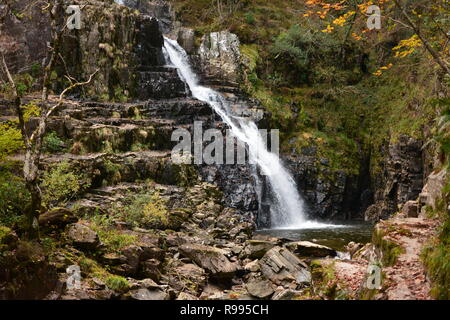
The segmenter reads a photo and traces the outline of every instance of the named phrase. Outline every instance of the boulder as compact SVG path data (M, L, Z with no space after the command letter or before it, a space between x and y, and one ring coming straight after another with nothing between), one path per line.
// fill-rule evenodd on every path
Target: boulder
M240 77L240 43L238 37L234 34L227 31L223 31L219 32L214 32L204 35L202 39L202 42L198 51L200 59L200 63L204 74L207 78L214 78L233 83L238 82Z
M126 247L122 250L122 254L121 261L123 263L121 267L123 271L124 271L126 275L134 275L138 270L140 262L140 258L143 252L142 248L136 245L131 245Z
M78 219L71 210L63 208L55 208L50 210L39 216L39 226L46 228L63 228L67 225L78 221Z
M405 203L402 209L402 214L406 217L418 217L419 213L418 210L419 206L417 201L410 200Z
M305 263L287 249L277 246L268 251L259 262L262 274L273 282L279 285L285 285L294 282L298 285L305 285L311 283L311 275Z
M72 241L75 246L83 250L83 249L87 250L94 249L98 247L100 243L97 233L88 227L80 223L77 223L69 225L67 233L67 237Z
M214 277L221 278L230 278L234 276L235 272L239 269L237 263L231 263L226 256L228 252L224 250L209 246L194 244L183 244L179 249L180 253L193 261L208 272Z
M259 259L263 257L266 252L273 248L273 247L277 244L271 241L259 240L247 240L246 243L245 247L243 251L240 256L243 257L247 257L251 259Z
M252 278L245 286L245 287L247 291L250 295L258 298L263 299L270 297L274 292L271 282L267 280L258 278Z
M292 242L285 244L285 247L289 249L292 252L299 256L306 257L324 257L331 256L333 257L337 255L337 253L335 250L325 246L317 244L307 241L298 241L296 242Z
M177 40L179 44L183 47L188 54L190 54L194 53L195 47L195 34L194 30L189 28L184 27L180 27L182 28L179 28L177 36L178 40Z

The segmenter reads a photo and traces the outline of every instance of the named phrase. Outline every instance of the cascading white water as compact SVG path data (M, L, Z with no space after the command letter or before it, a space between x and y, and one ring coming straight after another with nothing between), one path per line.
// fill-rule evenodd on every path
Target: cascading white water
M311 221L306 221L305 214L304 204L297 191L296 183L288 172L283 166L278 156L268 151L265 141L261 135L256 125L253 121L233 116L229 111L229 105L222 95L212 89L200 85L197 77L190 65L189 58L186 52L176 41L166 38L165 37L164 44L165 51L171 60L167 62L177 68L180 76L188 85L192 93L193 97L204 102L208 103L231 129L232 133L240 140L248 145L250 161L258 165L263 174L267 176L270 185L270 189L273 193L270 207L272 228L291 228L293 229L323 227L328 225Z

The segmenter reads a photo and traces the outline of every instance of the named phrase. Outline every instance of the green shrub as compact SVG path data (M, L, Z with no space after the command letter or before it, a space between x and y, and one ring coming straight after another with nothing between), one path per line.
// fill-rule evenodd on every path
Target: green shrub
M0 173L0 224L11 226L18 222L19 222L21 216L25 211L31 200L30 194L27 190L23 179L8 173Z
M129 288L129 284L127 280L123 277L114 275L106 278L105 281L106 285L111 289L118 292L126 292Z
M51 132L44 137L43 145L44 151L52 153L53 152L60 152L64 150L65 145L64 141L60 138L58 136L55 132Z
M137 227L156 228L166 228L169 222L169 212L164 201L160 196L158 192L152 192L148 191L129 197L128 204L122 207L115 207L113 210L114 214L125 220L127 222Z
M8 155L12 154L24 146L21 133L17 126L12 122L6 122L4 123L0 123L0 162L4 161L4 160Z
M44 206L48 208L54 207L55 205L67 202L74 198L77 194L83 190L88 188L90 184L88 177L82 174L77 173L73 170L68 162L65 161L60 163L53 168L43 174L42 183L43 195L42 197Z
M337 82L341 83L350 80L354 81L354 73L358 74L358 70L351 69L352 72L343 72L346 68L357 65L358 50L350 45L344 46L338 35L325 33L318 28L307 27L296 24L290 27L288 31L281 33L270 48L270 53L275 61L275 65L283 74L288 75L293 84L310 83L333 83Z

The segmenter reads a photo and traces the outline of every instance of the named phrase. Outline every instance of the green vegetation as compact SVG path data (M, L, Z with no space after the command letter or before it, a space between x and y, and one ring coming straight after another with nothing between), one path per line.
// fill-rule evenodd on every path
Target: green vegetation
M86 176L88 175L75 172L67 161L63 161L43 174L41 185L43 189L43 203L48 209L71 200L81 191L87 189L90 185L90 179Z
M422 259L427 269L428 274L433 284L431 292L432 296L437 299L448 300L450 299L450 219L447 213L447 217L442 226L438 236L430 241L427 246L425 246L422 252Z
M5 122L0 124L0 162L5 161L5 158L10 155L19 150L24 146L21 133L17 126L14 122Z
M158 192L148 190L137 194L130 195L126 202L126 206L116 206L113 210L113 215L119 217L125 221L136 227L155 228L165 229L169 223L169 211L164 200L160 196Z
M29 205L31 200L30 195L25 186L24 180L10 173L0 172L0 225L13 226L19 222L26 209Z
M396 231L397 233L400 229L395 226L388 226L387 229L388 231L384 230L383 227L376 227L373 233L372 243L380 250L381 254L381 261L380 261L383 266L391 266L395 265L400 254L404 253L405 249L397 243L391 240L387 239L386 235L389 233L389 229L392 232Z
M43 146L44 151L48 152L49 153L55 153L63 151L64 149L65 144L63 140L58 136L56 132L50 132L44 137Z
M106 278L105 281L106 285L111 289L117 292L126 292L129 288L129 284L127 280L123 277L114 275Z

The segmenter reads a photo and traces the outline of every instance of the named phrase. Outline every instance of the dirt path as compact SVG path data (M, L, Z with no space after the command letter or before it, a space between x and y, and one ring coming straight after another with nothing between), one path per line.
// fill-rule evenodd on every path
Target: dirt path
M431 300L430 292L431 286L429 281L426 276L424 267L420 258L420 255L423 247L430 238L435 233L437 222L432 220L419 218L398 218L380 222L378 226L384 230L384 234L383 239L394 242L402 248L402 252L398 255L395 263L391 266L381 268L385 276L383 283L381 292L374 297L374 299L401 300ZM364 284L366 277L368 262L362 259L336 261L334 266L337 279L343 284L354 298L358 299L358 292Z
M432 220L428 220L420 218L406 218L402 219L394 219L387 222L389 225L387 237L399 244L405 251L398 256L396 263L393 266L382 268L386 275L387 290L385 291L386 299L391 300L427 300L431 299L430 292L431 286L426 276L424 267L420 258L420 255L423 247L436 230L436 222Z

